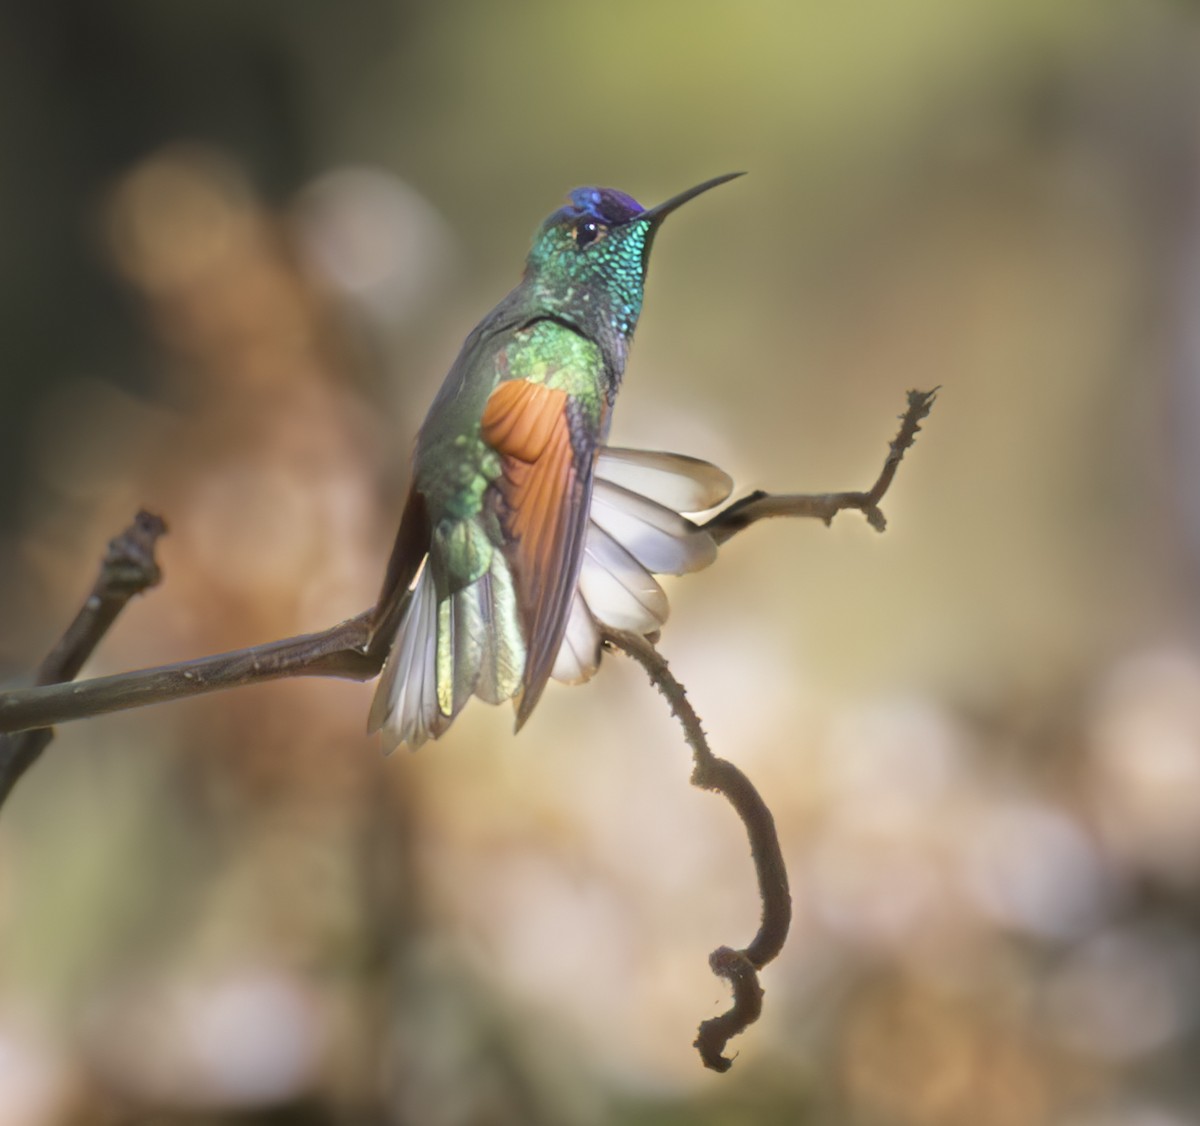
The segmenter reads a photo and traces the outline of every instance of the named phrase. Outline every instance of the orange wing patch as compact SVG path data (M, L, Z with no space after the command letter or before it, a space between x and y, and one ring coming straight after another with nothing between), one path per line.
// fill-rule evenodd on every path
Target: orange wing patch
M539 458L556 430L565 422L567 392L520 379L501 382L490 396L482 416L482 438L500 453L528 462L534 462Z
M503 381L491 395L481 418L481 437L502 456L503 476L494 484L500 499L501 519L508 542L506 553L511 564L528 648L523 691L518 707L518 725L524 721L543 690L560 646L581 557L586 503L583 484L575 463L567 411L567 392L522 380Z
M558 554L560 535L576 474L566 413L567 393L519 379L500 384L485 406L481 431L483 439L504 458L504 476L499 486L506 508L505 530L514 542L520 569L544 579L552 572Z

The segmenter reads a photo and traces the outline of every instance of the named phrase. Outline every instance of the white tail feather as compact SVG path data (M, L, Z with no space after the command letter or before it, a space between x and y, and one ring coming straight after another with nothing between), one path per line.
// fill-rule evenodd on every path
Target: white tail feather
M716 466L704 461L678 454L607 447L598 454L595 475L597 480L605 480L641 495L678 513L700 512L720 504L730 495L733 485L731 478Z
M566 631L551 674L554 679L567 684L578 684L590 679L598 667L600 655L600 635L598 627L581 594L577 591L574 597L569 615Z
M653 574L684 574L703 568L715 560L717 547L714 540L690 521L676 512L625 488L601 481L595 484L590 513L591 523L609 534Z
M584 558L579 577L579 590L593 616L599 621L614 628L644 633L656 631L666 620L669 608L665 594L650 573L617 541L597 525L593 524L588 527Z
M689 573L709 565L716 557L717 545L707 533L680 514L708 509L726 499L733 485L728 476L712 464L680 455L605 447L598 456L579 584L552 677L567 683L580 683L592 677L599 665L601 625L645 634L657 631L668 618L668 599L652 575Z
M438 718L436 682L437 634L437 604L435 587L428 566L423 564L413 585L393 647L384 668L370 711L368 729L382 731L387 751L404 742L415 750L431 735Z

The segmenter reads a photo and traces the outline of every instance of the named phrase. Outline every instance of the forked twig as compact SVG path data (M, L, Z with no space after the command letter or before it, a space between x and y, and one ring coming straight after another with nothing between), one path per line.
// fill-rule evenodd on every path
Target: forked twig
M74 678L130 599L158 583L162 577L154 555L156 542L166 530L165 523L158 517L141 510L127 529L110 542L94 586L73 621L39 667L35 676L36 692ZM53 737L53 731L48 725L14 734L0 734L0 806L4 802L19 779L37 759Z
M872 487L864 492L852 491L822 494L773 494L757 491L730 504L708 520L703 527L721 544L758 520L783 516L821 519L828 526L838 512L849 509L860 510L871 526L881 533L886 527L886 520L879 506L893 479L904 454L913 445L922 421L929 415L940 387L929 391L908 391L906 411L901 415L901 426L891 444L881 472Z

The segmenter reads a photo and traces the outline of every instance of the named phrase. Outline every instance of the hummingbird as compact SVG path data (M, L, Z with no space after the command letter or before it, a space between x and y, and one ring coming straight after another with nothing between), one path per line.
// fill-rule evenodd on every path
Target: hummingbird
M536 233L520 283L469 333L417 435L411 484L371 627L369 651L388 654L369 714L368 731L382 731L387 746L417 746L444 733L472 695L494 704L514 700L517 731L527 721L550 679L581 684L598 669L605 626L655 636L667 618L667 599L653 575L689 573L712 563L718 547L712 538L683 514L707 510L727 499L733 484L724 472L706 461L677 454L607 447L612 412L640 314L651 246L663 220L683 204L741 174L732 172L692 187L649 209L615 188L576 188Z

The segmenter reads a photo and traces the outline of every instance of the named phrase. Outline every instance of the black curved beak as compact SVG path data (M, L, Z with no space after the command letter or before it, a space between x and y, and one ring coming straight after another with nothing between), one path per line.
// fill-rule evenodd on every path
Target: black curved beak
M713 178L686 190L657 205L634 216L629 222L647 221L656 225L669 214L685 203L715 187L742 176L745 172L732 172Z

